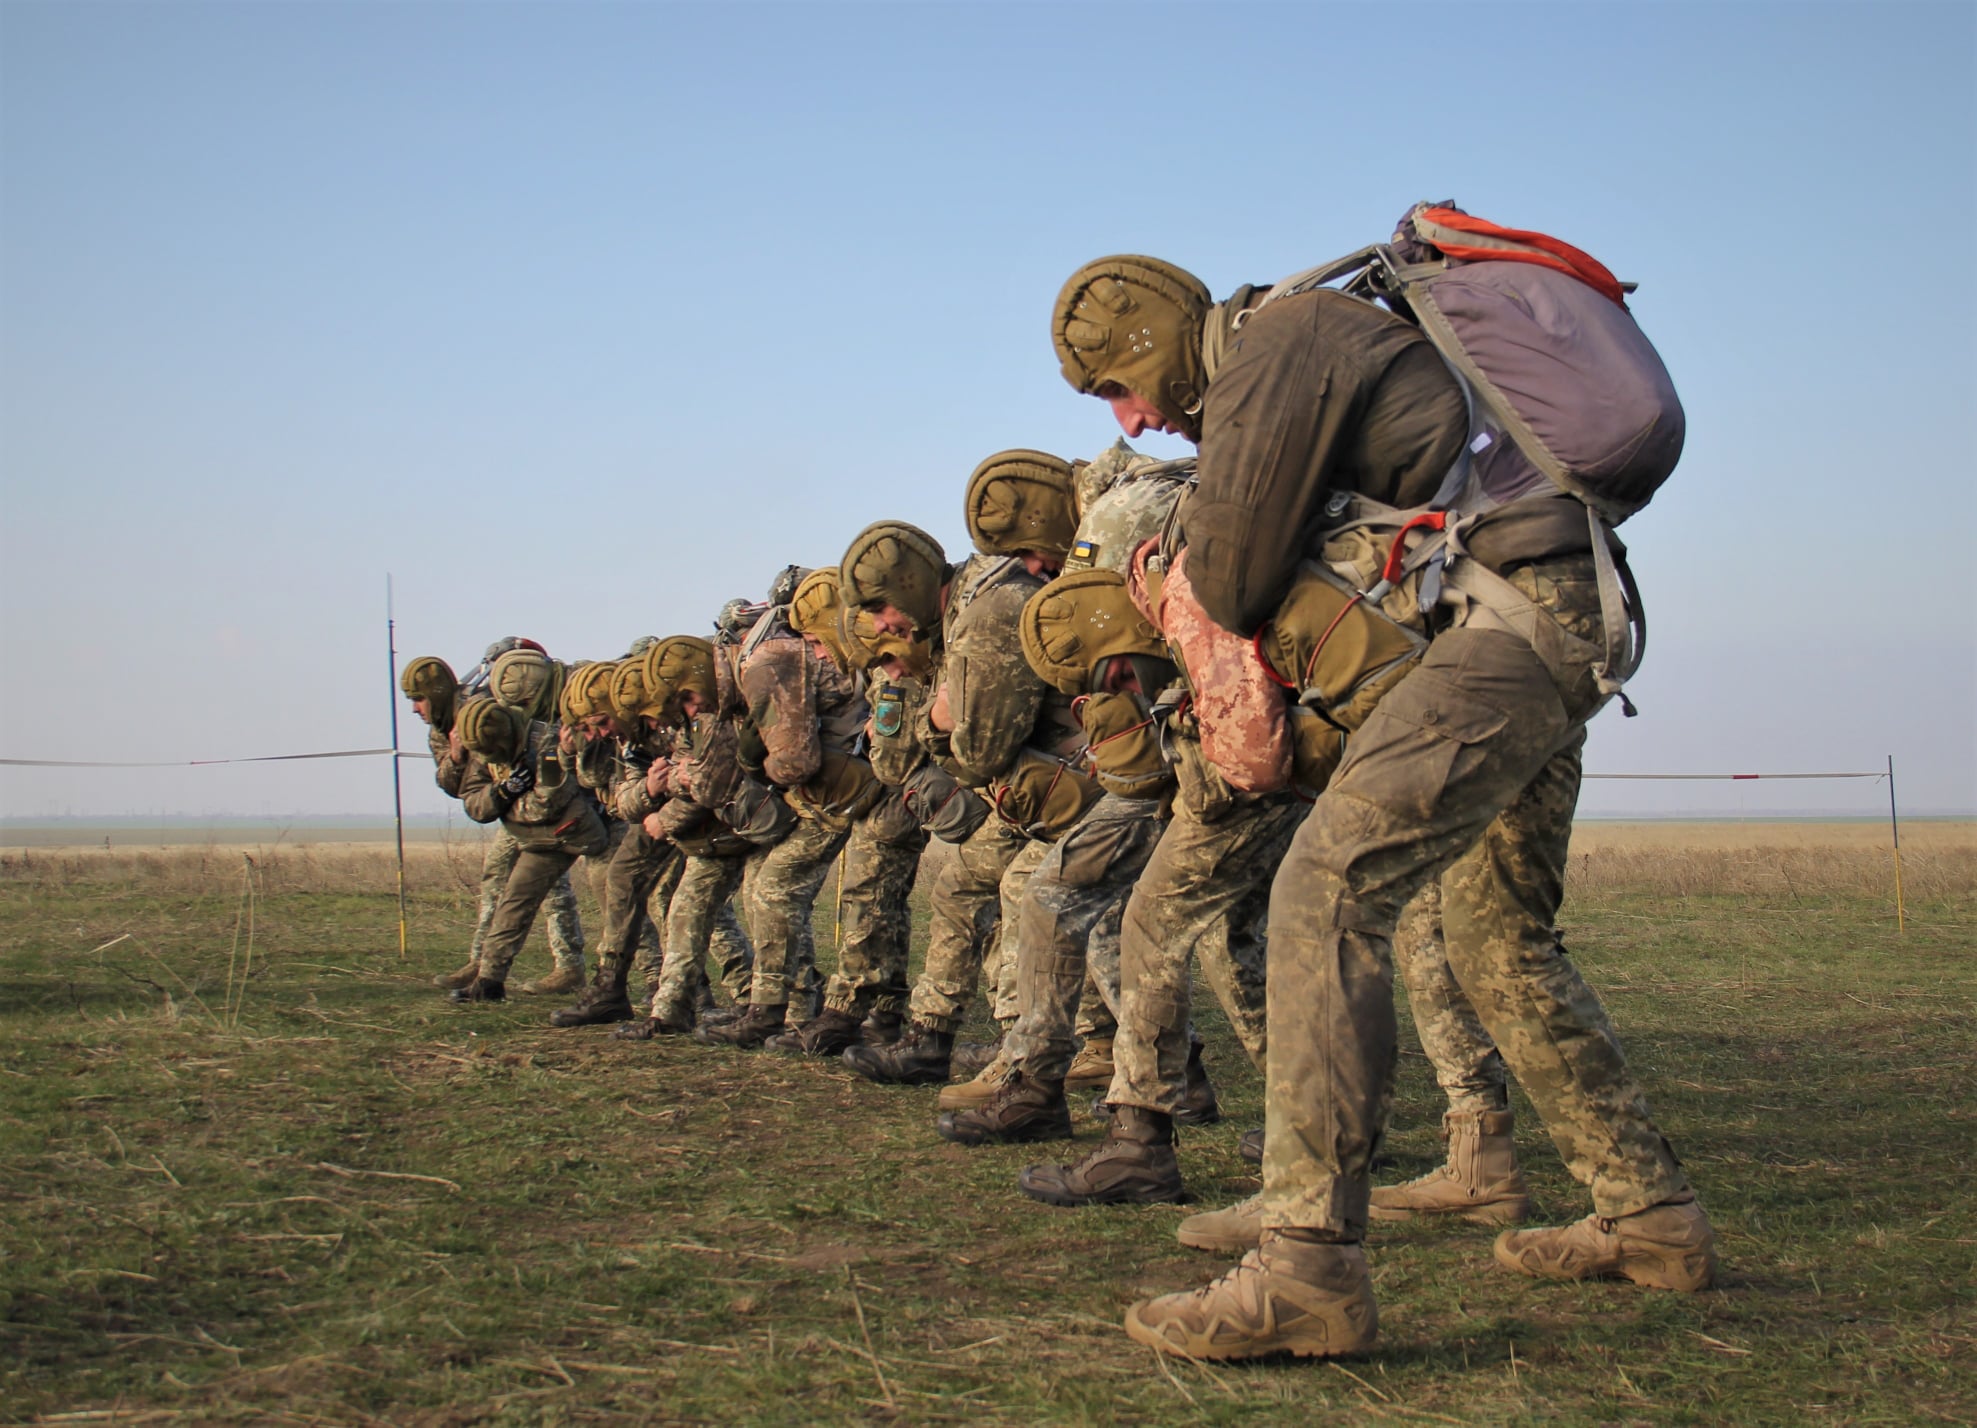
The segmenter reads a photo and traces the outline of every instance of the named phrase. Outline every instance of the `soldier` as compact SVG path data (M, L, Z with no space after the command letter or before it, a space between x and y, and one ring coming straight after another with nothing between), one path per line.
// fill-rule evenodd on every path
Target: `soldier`
M798 817L792 830L761 860L750 890L750 924L758 948L749 1012L734 1024L701 1027L694 1036L705 1043L755 1047L782 1031L786 1020L796 1041L784 1049L801 1050L805 1033L819 1042L849 1036L863 1016L844 1026L842 1010L815 1027L807 1025L823 1011L814 954L812 907L833 862L848 840L853 819L883 794L857 752L868 712L857 678L817 652L789 623L787 604L765 610L738 645L716 650L715 671L719 706L738 728L739 765L771 788Z
M622 1039L641 1040L693 1032L710 997L704 964L711 949L719 955L723 984L738 1003L746 998L752 978L753 948L734 915L731 900L740 893L760 847L733 827L722 814L691 796L703 756L734 757L715 748L733 735L729 724L714 713L713 646L697 637L677 636L658 641L647 650L635 674L623 670L614 680L614 702L637 717L650 745L660 751L643 773L621 784L617 800L629 815L640 816L642 832L652 841L676 848L683 857L665 909L664 962L646 1000L646 1015L614 1033ZM733 801L726 815L748 821L758 837L774 830L775 813L751 795L750 802Z
M1153 695L1169 686L1176 672L1158 632L1125 598L1122 579L1113 571L1085 571L1061 577L1033 596L1020 617L1019 632L1031 670L1074 698L1084 742L1083 756L1102 792L1043 857L1025 890L1015 940L1020 1015L1005 1040L1005 1068L982 1104L945 1111L936 1122L941 1137L964 1144L1063 1138L1071 1135L1066 1085L1073 1060L1074 1011L1089 976L1110 1007L1118 1007L1120 920L1127 898L1160 839L1171 801L1172 777L1161 751L1152 710ZM1051 608L1058 641L1048 657L1036 638L1034 616ZM1100 589L1115 599L1084 599Z
M651 839L640 825L643 809L632 815L619 805L619 789L628 782L641 780L654 754L630 710L621 712L613 701L613 683L627 664L638 664L628 656L625 661L593 662L572 669L561 696L562 731L558 748L573 763L580 783L598 800L609 838L600 894L604 923L595 978L575 1004L550 1014L551 1025L568 1027L630 1020L633 1014L626 986L635 957L657 970L661 954L658 933L646 907L679 855L670 845Z
M1580 1179L1592 1187L1597 1214L1567 1229L1504 1232L1495 1253L1509 1268L1556 1278L1617 1274L1650 1286L1698 1290L1714 1275L1713 1232L1628 1071L1599 1003L1559 948L1553 931L1587 720L1601 707L1599 587L1584 509L1541 491L1489 513L1467 533L1467 554L1522 593L1523 631L1476 617L1439 631L1418 664L1382 697L1294 840L1273 886L1263 1231L1260 1247L1207 1288L1136 1303L1126 1314L1129 1335L1160 1350L1211 1359L1356 1353L1372 1346L1378 1317L1363 1252L1371 1159L1392 1077L1395 1048L1389 947L1407 898L1439 876L1449 962ZM1369 303L1323 287L1273 302L1249 288L1218 306L1195 277L1155 259L1105 258L1074 273L1056 302L1052 334L1068 382L1107 401L1128 437L1149 429L1180 433L1200 445L1200 485L1180 513L1195 596L1217 626L1247 636L1275 614L1335 491L1404 509L1429 503L1470 440L1467 401L1439 353L1417 328Z
M855 537L840 567L840 585L847 616L868 619L879 636L925 640L931 657L922 680L891 679L874 698L873 764L880 777L901 787L906 802L934 836L954 845L930 888L931 927L925 965L911 996L911 1023L895 1046L848 1048L845 1063L871 1080L909 1084L944 1083L950 1074L955 1037L999 930L1012 926L1021 889L1055 837L1098 793L1063 761L1079 741L1066 701L1055 696L1024 660L1018 624L1023 605L1062 561L1076 526L1069 463L1044 453L1016 449L989 457L971 475L964 504L979 553L954 567L933 537L903 522L878 522Z
M460 714L461 740L473 756L462 778L461 799L468 816L481 824L499 820L518 851L501 890L493 920L481 949L477 975L467 986L451 991L453 1001L469 1003L503 1001L508 970L527 936L538 906L577 858L602 852L607 837L595 808L558 752L555 726L528 718L523 711L493 698L467 702Z
M401 674L401 689L427 727L429 748L434 764L436 785L451 798L459 799L461 784L470 756L459 740L455 722L462 695L457 677L448 662L436 656L421 656L408 662ZM470 983L477 969L479 948L487 918L484 914L476 928L468 962L455 972L434 976L434 984L447 991Z
M837 896L839 932L838 964L826 987L824 1010L797 1030L773 1036L766 1044L774 1051L835 1057L861 1040L882 1046L896 1039L901 1020L911 931L909 901L927 836L898 791L878 782L867 759L852 751L863 740L862 729L847 743L835 719L822 725L825 738L814 780L791 790L792 801L822 803L823 816L850 819ZM809 571L791 595L784 618L814 658L862 688L862 671L873 655L863 645L854 653L843 634L837 568Z

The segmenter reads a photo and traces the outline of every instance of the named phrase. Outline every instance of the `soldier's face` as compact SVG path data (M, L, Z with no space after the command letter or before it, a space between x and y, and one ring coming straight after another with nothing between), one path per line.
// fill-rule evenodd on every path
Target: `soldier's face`
M1030 575L1046 578L1056 577L1062 570L1062 559L1034 551L1023 551L1019 557Z
M915 628L912 619L892 604L881 602L865 607L871 617L872 625L879 633L911 638Z
M412 706L416 714L429 725L433 725L433 716L430 699L423 697L419 697L412 700Z
M1151 402L1116 383L1107 382L1099 387L1097 395L1108 403L1119 426L1128 438L1138 438L1147 431L1167 433L1173 430L1164 414Z

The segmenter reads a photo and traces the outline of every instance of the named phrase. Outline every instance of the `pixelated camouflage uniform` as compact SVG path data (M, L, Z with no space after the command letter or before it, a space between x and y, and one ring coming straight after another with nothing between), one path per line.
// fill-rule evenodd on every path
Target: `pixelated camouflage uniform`
M708 986L705 963L711 949L720 954L721 981L736 1001L745 1000L753 968L753 947L734 915L732 904L751 874L768 850L738 835L720 814L696 797L696 791L709 798L726 796L730 807L754 808L747 800L737 805L735 789L746 781L735 769L737 733L731 720L707 711L695 717L687 727L673 732L668 754L668 792L653 810L662 836L686 856L665 913L664 958L648 1007L651 1017L680 1025L690 1021Z
M1062 1082L1075 1053L1074 1028L1076 1012L1089 975L1110 1007L1117 1008L1120 970L1118 940L1125 903L1160 839L1167 816L1163 798L1129 797L1108 791L1047 851L1027 882L1016 926L1016 987L1019 1015L1007 1034L1004 1050L1008 1059L1034 1081Z
M1077 742L1066 702L1034 674L1023 654L1018 622L1027 599L1046 582L1015 557L975 555L958 565L948 583L934 670L922 689L910 690L905 718L906 775L875 752L875 768L883 779L901 783L911 800L927 784L979 789L994 803L1000 781L1026 746L1054 753ZM1013 963L1004 958L1006 911L1020 904L1005 894L1004 880L1020 855L1032 848L1027 865L1016 877L1016 889L1042 858L1045 847L998 817L989 816L941 863L929 892L929 949L909 1001L914 1023L933 1032L957 1031L986 969L993 1014L1006 1026L1015 1016ZM926 692L946 685L952 730L937 731L930 722Z
M538 721L530 723L520 760L536 769L534 786L512 800L500 788L512 769L473 758L462 778L462 804L469 817L481 823L497 822L515 852L500 888L491 919L476 951L482 980L503 982L531 927L538 907L560 886L568 888L568 870L578 857L602 852L607 842L603 823L593 803L557 755L555 727Z
M603 915L603 930L596 951L600 963L615 956L636 956L642 964L657 967L662 952L658 929L646 909L655 887L677 855L669 846L655 843L638 824L643 814L631 818L620 808L620 794L633 782L642 793L645 768L654 753L649 739L612 740L590 739L576 733L575 771L580 784L594 795L605 818L609 846L601 857L584 860Z
M904 1011L908 992L906 979L911 937L910 897L929 835L908 812L898 791L890 789L874 808L855 819L843 853L841 881L836 901L838 931L837 965L826 986L825 1006L852 1014Z
M849 755L857 746L868 713L857 678L817 655L788 625L784 606L766 612L737 651L717 651L716 673L724 704L742 724L741 757L771 786L782 791L807 785L823 771L826 749ZM813 914L815 900L850 832L850 819L810 800L790 800L797 815L795 827L767 853L755 871L748 892L749 922L756 953L749 1002L758 1007L796 1006L793 1022L806 1021L823 989L815 961Z

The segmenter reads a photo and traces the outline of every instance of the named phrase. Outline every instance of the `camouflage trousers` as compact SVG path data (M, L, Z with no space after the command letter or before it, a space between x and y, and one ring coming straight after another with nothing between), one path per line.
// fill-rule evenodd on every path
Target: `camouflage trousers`
M599 880L596 859L587 860L603 915L603 928L596 954L601 967L607 958L635 952L638 965L657 974L663 947L649 907L663 883L677 881L681 856L670 844L653 841L639 826L614 820L606 826L611 840Z
M882 802L879 808L855 821L844 847L841 878L836 899L838 936L837 964L826 986L825 1006L843 1012L903 1011L907 996L906 977L912 930L909 901L928 836L923 829L889 816L889 806L898 804L896 793Z
M568 889L568 873L577 855L556 851L525 850L518 847L478 954L479 978L492 982L505 982L513 962L527 938L537 912L557 886Z
M1390 1103L1396 1046L1390 943L1403 906L1425 883L1440 878L1447 954L1452 973L1544 1120L1569 1170L1590 1188L1597 1213L1616 1218L1667 1200L1688 1185L1653 1119L1601 1005L1555 937L1587 720L1603 703L1591 671L1600 640L1599 599L1590 557L1525 566L1510 581L1581 642L1548 670L1525 638L1479 619L1437 635L1415 669L1387 694L1349 744L1344 761L1297 833L1275 881L1270 909L1269 1039L1263 1208L1266 1226L1319 1228L1352 1241L1364 1237L1370 1160Z
M1062 1082L1075 1053L1074 1026L1079 1001L1089 977L1109 1007L1117 1008L1119 993L1119 944L1126 901L1161 837L1165 824L1159 799L1138 799L1107 792L1047 851L1029 880L1016 924L1016 971L1019 1014L1003 1046L1011 1061L1033 1080Z
M1113 1050L1115 1070L1107 1101L1172 1114L1184 1096L1191 1041L1191 969L1197 959L1246 1052L1261 1066L1267 1050L1265 948L1269 887L1308 805L1288 794L1240 795L1222 815L1206 822L1179 804L1135 884L1124 909L1120 956L1119 1027Z
M497 823L484 854L478 918L470 955L480 960L505 887L522 849L512 834ZM566 872L548 892L547 936L556 968L572 967L582 974L585 969L585 942L576 899Z
M849 827L837 820L803 816L785 838L764 852L750 877L746 893L749 927L755 947L754 971L749 994L749 1004L763 1008L796 1004L791 1021L807 1020L813 1002L822 995L816 963L812 915L816 899L838 853L848 839Z
M728 856L685 856L665 910L664 958L647 1010L652 1017L677 1023L688 1021L699 1006L712 998L705 960L712 950L721 970L720 982L735 1004L746 1000L752 976L754 956L752 944L736 917L733 902L762 853Z
M1404 909L1394 932L1392 951L1402 977L1419 1040L1453 1113L1508 1111L1507 1066L1455 976L1449 962L1443 930L1441 883L1431 880Z
M965 842L944 847L929 893L930 915L929 940L923 970L911 993L910 1010L915 1023L926 1028L951 1033L960 1028L987 965L992 990L997 967L994 954L1004 922L1002 886L1011 868L1028 849L1037 849L1029 867L1041 858L1045 845L1035 844L997 818L989 818ZM1027 880L1027 873L1018 873L1019 882Z

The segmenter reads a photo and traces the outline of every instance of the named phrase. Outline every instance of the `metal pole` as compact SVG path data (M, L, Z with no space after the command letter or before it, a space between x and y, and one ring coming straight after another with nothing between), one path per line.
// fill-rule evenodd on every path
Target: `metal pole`
M398 752L398 726L397 703L399 695L395 643L395 612L393 606L392 577L387 573L387 625L389 660L389 685L392 771L396 846L399 957L402 962L407 956L407 930L402 792L402 782Z
M1892 833L1898 920L1898 933L1905 936L1905 909L1899 836L1899 827L1896 807L1895 778L1892 755L1888 754L1887 765L1890 799L1890 813Z

